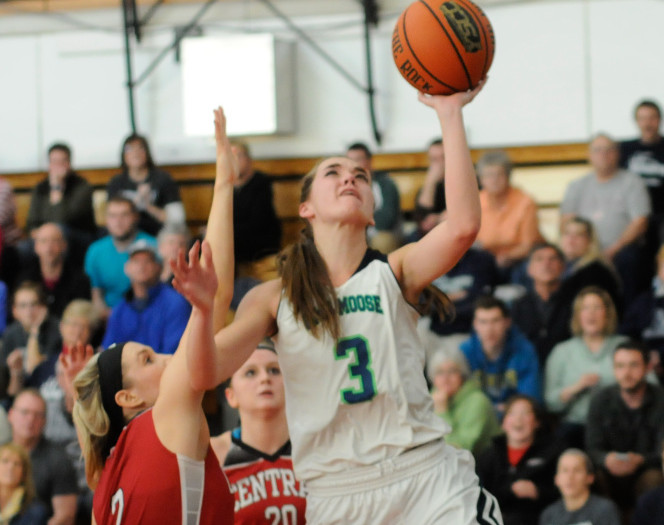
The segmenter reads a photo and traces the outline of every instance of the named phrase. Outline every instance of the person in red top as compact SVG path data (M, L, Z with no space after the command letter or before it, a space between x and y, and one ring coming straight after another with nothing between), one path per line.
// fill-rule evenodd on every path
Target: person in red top
M222 291L216 296L218 282L209 244L205 240L201 248L197 242L190 251L188 264L182 252L172 265L175 277L173 285L192 305L192 314L174 356L156 354L152 348L133 342L114 345L92 357L92 348L79 345L62 358L62 363L75 391L74 417L85 461L87 483L94 489L93 524L104 525L157 524L163 525L188 524L212 525L233 523L233 498L210 444L209 430L201 404L205 391L216 386L207 379L205 367L210 353L215 351L213 314L223 318L230 304L231 295ZM231 209L233 170L218 169L210 221ZM230 156L230 146L225 136L225 119L220 108L215 113L218 157L222 162ZM202 262L198 257L202 247Z
M211 439L211 444L227 477L235 498L235 525L260 525L266 523L286 523L292 525L304 525L306 501L302 484L295 478L291 456L291 449L285 411L284 384L272 339L266 338L258 346L251 356L232 377L225 394L230 406L239 410L242 426Z

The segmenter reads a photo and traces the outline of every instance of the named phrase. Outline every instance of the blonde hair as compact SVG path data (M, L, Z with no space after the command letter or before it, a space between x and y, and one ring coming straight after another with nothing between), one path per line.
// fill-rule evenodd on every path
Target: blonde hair
M95 329L100 320L100 317L92 302L88 300L80 299L75 299L68 303L62 314L61 320L64 322L68 321L74 318L85 318L89 323L91 332Z
M311 224L304 219L305 225L300 234L299 240L284 249L278 257L278 270L282 280L282 286L286 297L292 306L295 319L300 322L317 338L327 332L336 340L341 336L339 317L339 305L335 290L327 270L327 265L316 248ZM423 292L423 299L417 307L421 314L429 313L433 309L443 319L454 318L454 305L445 294L430 284ZM322 159L303 177L299 202L302 203L308 200L315 176L321 164L326 159Z
M615 306L609 294L602 288L595 286L589 286L582 289L577 295L573 304L573 312L570 327L574 336L581 336L583 332L580 321L580 316L581 306L584 298L589 295L595 295L601 299L606 311L606 323L603 331L603 335L609 335L615 333L617 326L617 314Z
M73 383L77 396L73 411L73 417L78 433L85 462L86 478L90 487L94 490L97 484L106 459L103 455L102 451L106 443L106 438L110 428L110 420L103 407L102 400L98 367L97 362L100 354L95 354L76 377Z
M16 454L21 460L23 470L20 485L24 490L24 495L21 504L21 511L25 510L30 503L36 498L36 491L33 478L31 461L28 452L21 446L12 442L8 442L0 447L0 458L3 452L7 451Z
M578 216L573 216L565 225L563 231L570 225L578 225L582 227L586 236L589 240L589 245L587 251L578 259L574 265L574 270L577 270L597 260L598 260L604 264L607 264L602 255L598 238L593 224L588 220Z

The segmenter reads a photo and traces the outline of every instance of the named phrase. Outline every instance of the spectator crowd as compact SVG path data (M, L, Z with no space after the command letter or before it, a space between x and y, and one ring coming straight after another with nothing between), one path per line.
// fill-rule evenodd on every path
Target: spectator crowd
M451 427L446 441L473 453L481 483L499 499L506 525L624 524L645 525L664 522L664 389L664 227L664 140L660 134L661 109L653 101L641 101L634 112L640 137L620 143L602 132L589 140L590 173L570 183L560 206L560 243L547 242L539 231L536 201L511 183L512 161L504 151L487 151L476 164L483 221L475 244L435 286L455 304L456 318L444 323L434 311L420 319L420 335L429 357L425 372L431 386L433 410ZM101 349L128 339L151 346L157 353L173 354L184 330L192 308L173 287L170 264L192 241L177 183L156 165L146 138L132 133L121 145L120 172L108 182L103 226L95 222L91 185L72 168L72 150L62 142L48 149L48 173L33 190L24 232L18 227L11 185L0 176L0 473L6 456L21 467L22 476L10 487L0 475L0 494L15 494L11 509L0 497L0 517L25 516L25 523L73 524L89 523L92 501L71 416L73 398L63 379L58 357L80 342ZM254 169L248 145L239 142L232 147L240 170L234 193L235 306L242 294L258 282L274 277L282 238L269 176ZM347 147L347 156L372 173L376 220L367 233L370 246L385 252L418 239L446 218L442 138L429 143L429 166L411 216L402 212L397 186L388 173L373 171L371 150L360 141ZM207 404L213 434L230 429L238 422L220 395Z

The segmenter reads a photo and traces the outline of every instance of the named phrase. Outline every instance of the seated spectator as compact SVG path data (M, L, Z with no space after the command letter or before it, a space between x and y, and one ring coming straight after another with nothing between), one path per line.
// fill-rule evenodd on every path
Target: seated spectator
M477 170L482 187L480 194L480 203L482 211L481 226L476 239L476 246L493 254L506 281L515 281L512 271L528 256L535 243L542 241L537 214L537 206L534 200L520 189L511 186L510 181L512 162L504 151L493 151L482 155L477 164Z
M267 280L277 276L275 260L275 255L281 250L281 225L274 207L272 185L266 174L254 169L248 144L240 142L233 142L232 149L238 161L238 176L235 183L233 203L234 252L237 277L251 277L261 280Z
M564 451L558 461L555 483L561 494L562 498L545 509L540 517L539 525L621 525L619 510L612 501L590 493L590 489L594 479L594 468L592 462L586 453L579 449L570 448ZM646 522L639 522L640 525Z
M0 177L0 229L2 232L2 246L15 246L17 242L21 239L22 233L16 222L16 215L17 209L13 189L8 180L4 177Z
M442 139L438 138L432 141L429 146L428 151L429 166L422 186L418 192L415 204L414 217L416 224L416 230L408 237L407 242L416 242L443 220L445 216L446 205L444 184L445 172L445 160Z
M650 490L638 499L632 518L631 525L660 525L664 516L664 485ZM664 465L664 451L662 454L662 462Z
M72 413L74 402L73 393L66 389L68 385L65 378L62 363L58 360L55 365L55 375L43 383L39 390L47 406L44 436L53 443L63 448L71 464L77 475L79 495L77 509L77 516L88 522L92 512L92 494L86 482L84 464L81 450L72 418ZM85 345L89 343L98 323L98 317L93 305L90 301L78 299L71 302L65 309L60 325L63 352L68 352L77 344ZM81 523L78 517L76 523Z
M179 188L169 174L157 168L154 163L147 140L142 135L132 134L127 137L123 143L121 154L121 166L122 172L114 176L107 185L107 192L109 200L113 197L120 195L132 201L139 213L138 229L155 236L166 223L185 224L185 210L180 198Z
M77 507L77 485L75 473L63 449L52 443L42 435L46 419L46 404L37 390L27 389L17 395L9 412L13 443L24 448L30 454L37 497L39 501L47 507L50 518L49 524L73 525Z
M399 191L395 183L386 171L374 171L372 167L372 153L364 143L357 142L348 147L346 156L357 163L372 175L372 187L374 198L374 225L369 227L367 231L369 246L384 253L390 253L401 245L401 231L402 221Z
M584 432L591 396L598 388L614 383L613 364L613 350L627 338L616 334L617 316L612 300L606 291L596 287L589 287L582 290L574 301L571 325L573 337L555 346L546 363L544 395L548 410L561 416L559 431L560 439L567 440L565 445L583 449Z
M191 236L188 227L183 224L166 224L159 232L157 239L157 246L159 255L163 262L162 272L160 278L161 282L171 284L173 277L173 273L170 265L170 261L175 261L180 250L187 254L190 246Z
M154 246L144 240L137 242L129 248L129 258L125 265L125 271L130 281L131 286L124 299L114 307L108 321L102 345L105 349L113 344L131 340L152 347L157 353L174 354L186 326L191 312L191 307L185 298L168 285L159 280L162 262Z
M105 210L106 224L109 234L93 243L89 248L85 257L85 272L90 279L92 290L92 300L103 319L107 319L111 309L121 301L123 295L130 287L129 279L124 272L124 266L128 258L128 249L135 241L142 240L152 243L156 246L156 241L153 237L138 229L138 212L133 202L121 196L116 196L109 199Z
M6 330L3 336L0 356L0 397L13 396L27 386L37 387L54 373L54 359L60 353L61 344L57 319L49 315L41 287L37 283L23 282L16 290L13 297L12 310L15 320Z
M19 254L17 246L22 236L22 232L16 222L16 213L17 209L12 186L5 178L0 177L0 279L12 289L15 283L19 266Z
M8 443L0 446L0 523L11 525L47 525L48 516L46 507L36 500L35 489L30 458L25 450L21 447L12 443Z
M471 451L475 458L489 446L493 437L500 433L500 427L491 402L474 379L470 379L470 370L466 359L459 349L449 348L441 348L434 352L428 363L428 374L433 387L432 394L435 412L450 425L452 431L445 435L446 443Z
M440 338L449 340L452 346L457 347L463 340L467 339L472 327L475 303L479 297L492 294L498 283L498 272L495 260L492 255L484 251L470 248L449 272L435 280L432 284L447 295L454 305L455 311L455 319L443 321L437 313L433 312L429 318L423 318L427 332L429 328L436 336L434 346L438 346Z
M569 219L563 227L560 240L560 247L565 256L566 267L563 276L562 286L564 295L573 299L579 291L587 286L596 286L607 291L611 297L618 311L621 312L622 300L621 283L613 266L602 257L594 227L591 222L581 217L574 216Z
M594 394L591 400L586 427L586 447L590 456L599 469L598 476L609 496L625 511L633 507L637 498L646 491L664 483L662 473L661 450L664 433L664 391L657 385L647 384L646 377L648 370L649 350L644 344L631 340L621 343L615 350L613 356L613 366L616 384L605 387Z
M46 223L33 231L34 245L34 251L38 258L30 260L20 275L19 282L26 280L40 283L46 295L46 301L49 313L55 317L60 318L67 304L74 299L90 299L91 295L89 278L81 271L81 266L67 256L67 242L61 227L54 223Z
M534 345L538 355L540 363L544 364L552 348L558 343L570 337L569 324L571 313L571 307L574 297L561 290L564 265L564 255L557 246L549 243L543 243L535 246L530 255L527 268L528 275L532 278L533 284L532 288L512 303L512 317L514 322Z
M480 298L476 303L473 324L474 334L460 346L468 361L472 375L480 384L484 392L491 400L497 413L502 417L505 401L517 392L537 398L541 396L540 387L539 364L533 346L516 327L512 326L509 311L503 302L493 297L488 296Z
M625 169L641 176L648 190L653 213L650 218L649 231L649 240L654 249L653 254L664 241L664 139L660 133L661 117L661 110L658 104L652 100L642 100L637 105L634 114L635 120L639 130L639 135L637 139L620 142L620 166Z
M96 235L97 227L95 222L92 199L92 188L86 180L71 169L71 151L68 145L58 143L51 146L48 151L49 167L47 177L33 189L26 224L27 230L31 232L45 223L50 222L60 224L65 230L74 260L82 260L85 251Z
M0 337L4 332L7 326L8 312L8 289L6 284L2 281L0 281Z
M649 197L645 185L639 176L620 169L618 165L619 155L617 144L607 135L599 134L590 142L589 159L594 171L579 179L572 181L567 188L560 207L561 217L561 228L574 216L580 216L592 222L596 230L602 252L607 259L614 264L622 281L625 303L628 305L640 291L646 288L651 275L650 264L643 264L640 244L646 230L651 209Z
M556 493L553 480L559 450L549 434L541 430L542 412L537 402L528 396L515 395L507 402L502 426L505 433L494 438L491 447L480 456L477 462L477 473L483 486L496 497L500 505L504 525L536 525L541 511L556 498Z
M643 339L655 354L654 359L655 369L661 378L663 374L662 365L664 361L664 244L657 253L656 264L657 272L649 289L641 293L630 306L625 315L620 331L622 333L635 338Z
M74 400L65 398L65 393L60 386L61 380L61 375L58 371L60 362L56 362L55 369L56 373L41 385L40 392L48 405L46 426L44 431L47 438L58 444L64 444L76 439L76 435L71 418L71 412ZM73 301L67 305L59 325L62 342L62 351L66 353L78 343L85 345L90 344L92 336L96 329L99 319L96 311L90 301L78 299Z

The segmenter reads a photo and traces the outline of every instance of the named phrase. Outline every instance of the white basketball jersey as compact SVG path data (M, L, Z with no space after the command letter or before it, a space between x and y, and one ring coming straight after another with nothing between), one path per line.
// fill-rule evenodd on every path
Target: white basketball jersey
M439 438L448 430L442 420L434 415L432 402L423 373L425 354L416 330L418 313L405 299L385 256L370 249L356 273L336 291L340 308L341 338L335 342L327 332L317 340L294 318L289 301L282 296L277 315L278 333L275 339L285 385L287 418L292 445L292 457L297 478L304 481L350 468L369 465L398 455L406 450Z

